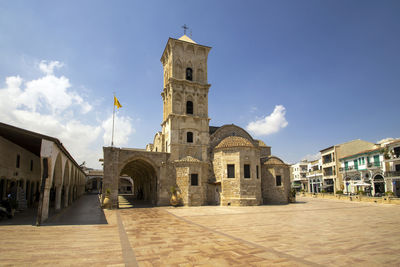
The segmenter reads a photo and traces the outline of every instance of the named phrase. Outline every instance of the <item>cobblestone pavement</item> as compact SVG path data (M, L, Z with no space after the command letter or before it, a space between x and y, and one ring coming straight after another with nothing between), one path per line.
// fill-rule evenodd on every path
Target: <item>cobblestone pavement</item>
M400 266L400 206L387 204L341 202L342 201L306 198L298 198L298 203L287 205L259 206L255 207L217 207L213 206L172 208L166 207L125 209L104 211L108 224L86 225L66 225L37 227L26 225L0 226L0 265L49 265L142 266L349 266Z

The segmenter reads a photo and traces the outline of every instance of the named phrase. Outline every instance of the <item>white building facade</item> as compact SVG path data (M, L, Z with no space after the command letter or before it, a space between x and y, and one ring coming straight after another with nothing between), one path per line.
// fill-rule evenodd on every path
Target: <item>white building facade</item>
M321 158L316 160L308 162L308 170L306 176L306 177L308 181L308 192L315 193L319 193L323 192L323 189L325 192L325 188L323 184L322 167L322 160Z
M299 191L301 190L308 191L308 183L307 176L308 166L308 162L306 161L302 161L292 165L291 164L293 181L293 187L297 189Z

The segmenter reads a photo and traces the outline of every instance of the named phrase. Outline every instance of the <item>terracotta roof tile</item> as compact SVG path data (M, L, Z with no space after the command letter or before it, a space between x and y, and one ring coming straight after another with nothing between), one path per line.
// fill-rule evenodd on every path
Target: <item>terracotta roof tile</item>
M216 147L217 148L221 148L238 147L254 147L252 143L248 140L242 137L238 136L228 136L219 143Z

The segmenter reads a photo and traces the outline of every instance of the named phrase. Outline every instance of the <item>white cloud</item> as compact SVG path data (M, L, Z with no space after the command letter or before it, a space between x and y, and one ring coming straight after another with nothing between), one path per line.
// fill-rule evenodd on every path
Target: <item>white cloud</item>
M285 117L286 111L285 107L282 105L276 105L273 112L269 115L264 118L251 122L247 125L246 129L254 134L259 136L264 135L268 135L279 132L281 129L285 128L288 124L288 123Z
M52 61L48 62L44 60L42 60L39 64L39 69L44 73L48 75L53 75L54 70L55 68L59 68L63 67L64 64L59 62L60 61Z
M250 112L253 113L259 110L258 109L256 106L252 106L250 109Z
M22 78L18 76L6 77L5 87L0 89L0 120L5 123L58 138L64 145L78 163L85 161L89 167L99 168L100 166L98 159L102 157L102 135L106 135L105 124L109 119L91 124L87 124L82 122L83 115L88 116L88 114L93 108L82 96L72 90L72 86L68 78L63 76L58 77L53 74L55 68L59 68L64 65L57 61L41 61L39 67L45 75L37 79L24 82ZM129 117L122 117L117 119L117 125L125 130L117 135L116 135L118 143L127 144L129 136L134 130ZM109 146L109 142L103 142ZM93 118L93 122L98 121Z
M308 154L303 157L302 160L313 161L321 158L321 154L322 153L318 152L315 154Z
M131 123L131 119L128 117L122 116L118 116L118 114L115 115L114 128L114 146L122 146L127 144L128 142L129 136L130 134L136 132L133 128ZM102 122L102 127L104 131L103 138L104 145L109 145L111 144L112 136L112 115Z

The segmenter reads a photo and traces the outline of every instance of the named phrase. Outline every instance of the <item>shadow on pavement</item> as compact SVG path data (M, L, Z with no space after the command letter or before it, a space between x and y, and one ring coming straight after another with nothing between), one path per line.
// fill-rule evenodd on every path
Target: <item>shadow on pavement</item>
M51 217L45 222L41 225L44 226L67 225L83 225L104 224L108 224L104 213L101 207L98 195L94 194L85 194L68 208L62 210L58 213Z
M29 208L22 211L19 211L15 212L14 217L10 219L8 218L4 218L0 220L0 226L9 225L36 225L37 208Z

